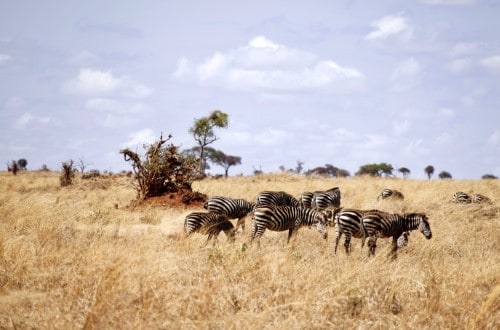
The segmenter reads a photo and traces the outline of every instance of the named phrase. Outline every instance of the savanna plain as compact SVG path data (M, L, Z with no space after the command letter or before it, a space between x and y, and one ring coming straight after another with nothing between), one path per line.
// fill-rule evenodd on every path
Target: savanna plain
M204 245L207 237L196 233L187 238L183 232L184 217L190 212L203 210L202 205L171 206L165 199L137 204L133 177L100 177L90 180L76 179L73 185L60 188L58 172L21 172L17 176L1 171L0 176L0 329L19 329L284 329L500 329L500 180L420 180L385 178L315 178L285 174L274 174L195 181L192 189L210 196L220 195L252 201L262 190L283 190L297 197L304 191L324 190L337 186L342 190L342 207L383 210L396 213L423 212L428 215L434 238L427 240L417 231L412 232L408 246L399 251L396 260L389 259L390 239L379 239L376 257L369 258L366 246L362 249L359 239L353 238L352 255L346 255L342 239L335 255L335 230L330 226L328 239L324 241L315 228L301 228L290 244L286 244L287 232L265 232L259 244L250 244L251 216L246 221L246 230L231 244L221 232L216 244ZM482 194L492 198L493 204L455 204L450 201L456 191ZM397 189L405 195L404 201L376 201L382 188Z

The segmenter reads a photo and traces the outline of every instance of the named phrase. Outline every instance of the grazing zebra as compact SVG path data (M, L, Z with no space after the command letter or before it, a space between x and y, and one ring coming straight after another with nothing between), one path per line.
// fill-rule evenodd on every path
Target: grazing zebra
M396 190L390 189L383 189L379 195L378 194L377 200L384 199L389 199L387 198L396 199L404 199L404 195L400 192Z
M301 207L306 208L311 208L311 204L313 197L314 193L312 192L303 192L300 197L299 203Z
M264 191L259 193L256 199L256 207L265 206L292 206L296 207L301 206L299 202L296 198L289 194L283 191Z
M479 194L472 194L470 196L472 203L492 203L491 199L483 195Z
M214 237L214 244L220 232L224 231L229 241L234 241L235 235L235 230L233 224L228 219L226 215L213 212L206 213L202 212L192 212L185 217L184 228L187 237L195 232L202 234L209 235L205 245Z
M468 204L472 202L472 199L470 195L464 192L456 192L453 196L453 197L452 201L456 203L464 203Z
M226 215L230 219L238 219L236 226L236 230L241 226L243 232L245 229L245 218L248 214L254 210L255 204L247 201L243 199L235 199L227 197L219 196L214 196L207 201L204 205L204 208L210 212L214 212Z
M432 239L432 232L426 215L421 213L397 214L393 214L377 211L364 212L361 223L362 239L362 246L363 246L366 238L368 237L368 241L369 255L375 255L376 243L377 238L382 237L380 238L393 237L391 254L395 257L398 248L397 239L406 232L418 229L427 239Z
M262 207L257 207L254 212L253 219L253 228L251 237L251 241L262 236L266 229L273 231L283 231L288 230L288 236L287 243L289 243L292 235L295 235L299 228L303 226L309 226L316 225L318 230L323 236L323 238L327 239L327 227L328 219L327 212L311 209L289 206L266 206Z
M324 191L318 191L314 192L313 197L311 203L311 208L316 208L323 209L327 207L332 206L337 208L340 207L341 196L340 189L337 187Z

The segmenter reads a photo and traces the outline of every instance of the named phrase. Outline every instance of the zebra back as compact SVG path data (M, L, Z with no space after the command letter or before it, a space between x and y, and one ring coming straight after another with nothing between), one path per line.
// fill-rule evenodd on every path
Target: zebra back
M327 231L328 216L326 212L310 209L291 206L263 206L255 208L253 219L253 225L252 238L259 237L263 234L266 229L273 231L281 231L290 230L288 240L289 240L292 233L303 226L308 226L317 225L318 230L326 239Z
M300 197L300 198L299 202L301 207L306 208L311 208L311 203L314 193L312 192L303 192Z
M235 199L227 197L221 196L214 196L207 201L204 205L204 208L210 212L214 212L223 214L231 219L244 217L254 210L255 204L247 201L243 199Z
M456 203L465 203L467 204L472 202L472 199L470 195L464 192L456 192L453 196L453 197L452 201Z
M256 207L265 206L291 206L298 207L300 204L296 198L289 194L283 191L264 191L259 193L256 199Z
M471 196L470 194L471 202L474 203L492 203L491 199L483 195L479 194L472 194Z
M380 193L377 198L377 200L390 198L399 199L404 199L404 195L400 192L396 190L390 189L383 189Z
M324 209L330 206L335 207L337 207L336 208L340 206L340 190L338 194L338 195L334 193L322 192L315 192L312 199L311 203L311 207L313 208Z

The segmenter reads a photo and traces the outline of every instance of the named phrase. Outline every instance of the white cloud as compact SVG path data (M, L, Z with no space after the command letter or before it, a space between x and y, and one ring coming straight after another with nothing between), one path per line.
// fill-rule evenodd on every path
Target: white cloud
M42 117L34 115L28 112L26 113L25 113L16 121L15 126L17 128L24 128L31 124L43 125L47 124L52 121L50 117Z
M455 117L455 111L451 109L447 108L441 108L443 109L439 109L438 114L440 117L446 120L447 120L451 119Z
M480 46L476 43L458 43L451 49L450 54L452 56L463 56L470 55L475 53L479 50Z
M267 129L259 133L255 134L254 141L259 145L265 146L276 145L282 144L285 141L289 141L290 135L288 132L282 130L274 129Z
M0 52L0 65L1 65L13 59L12 58L11 56L6 54L1 54Z
M424 146L424 143L423 139L417 139L409 142L409 143L404 149L404 151L407 155L415 157L416 156L420 156L428 154L430 151L428 148Z
M479 63L484 67L490 70L500 73L500 55L496 55L482 59Z
M456 74L465 72L471 68L472 64L472 60L469 58L462 58L451 61L447 65L447 69L451 72Z
M98 60L98 56L91 52L87 51L82 51L70 57L67 61L70 64L87 64L93 63Z
M85 108L92 110L96 110L100 111L116 113L121 114L134 114L146 112L147 108L144 104L140 103L134 103L124 102L119 100L107 98L91 98L86 101Z
M371 25L375 29L364 37L369 40L385 39L394 36L398 35L402 36L406 39L410 38L413 32L411 27L407 23L407 18L401 15L393 15L389 16L385 16L373 22Z
M271 91L278 92L324 90L346 92L362 88L364 78L363 74L354 68L344 67L331 60L317 60L316 56L309 52L277 44L264 37L260 36L251 40L246 46L224 52L218 52L203 62L197 65L193 64L185 58L181 58L178 62L177 69L173 74L174 78L186 81L193 80L203 85L213 86L239 90L256 91L267 93Z
M500 130L495 130L488 139L488 143L491 145L496 146L500 146Z
M411 125L409 121L408 120L405 120L401 121L393 121L392 125L393 129L393 133L396 135L400 135L407 132L410 129Z
M422 70L421 66L417 60L413 57L408 59L397 64L391 76L392 90L398 92L405 91L409 89L418 84Z
M131 148L140 146L141 147L145 144L149 144L155 142L156 138L152 129L144 129L139 131L138 131L128 136L128 140L125 142L121 144L122 148Z
M15 108L19 108L23 106L25 102L23 98L15 96L8 98L5 104L6 107L11 109Z
M95 70L86 68L80 70L77 76L63 84L63 91L72 94L91 96L113 95L117 95L136 98L141 98L149 96L153 91L149 88L141 84L137 83L131 79L126 77L115 78L112 73L108 71Z

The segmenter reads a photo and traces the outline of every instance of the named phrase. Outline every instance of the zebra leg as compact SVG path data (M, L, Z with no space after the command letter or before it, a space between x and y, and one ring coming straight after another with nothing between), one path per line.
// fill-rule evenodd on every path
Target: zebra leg
M376 245L376 237L369 236L371 237L368 238L368 242L369 256L373 256L375 255Z
M346 233L346 237L344 243L345 250L348 255L350 255L351 249L351 245L350 240L351 242L351 236L347 234Z
M292 237L292 235L293 237L296 231L294 228L290 228L289 231L287 240L287 244L291 242L290 241Z
M335 249L334 251L336 255L338 245L341 237L342 236L342 232L338 231L336 231L336 237Z
M397 257L397 247L398 249L397 242L398 238L397 236L393 236L392 244L391 249L391 257L392 259L396 259Z

